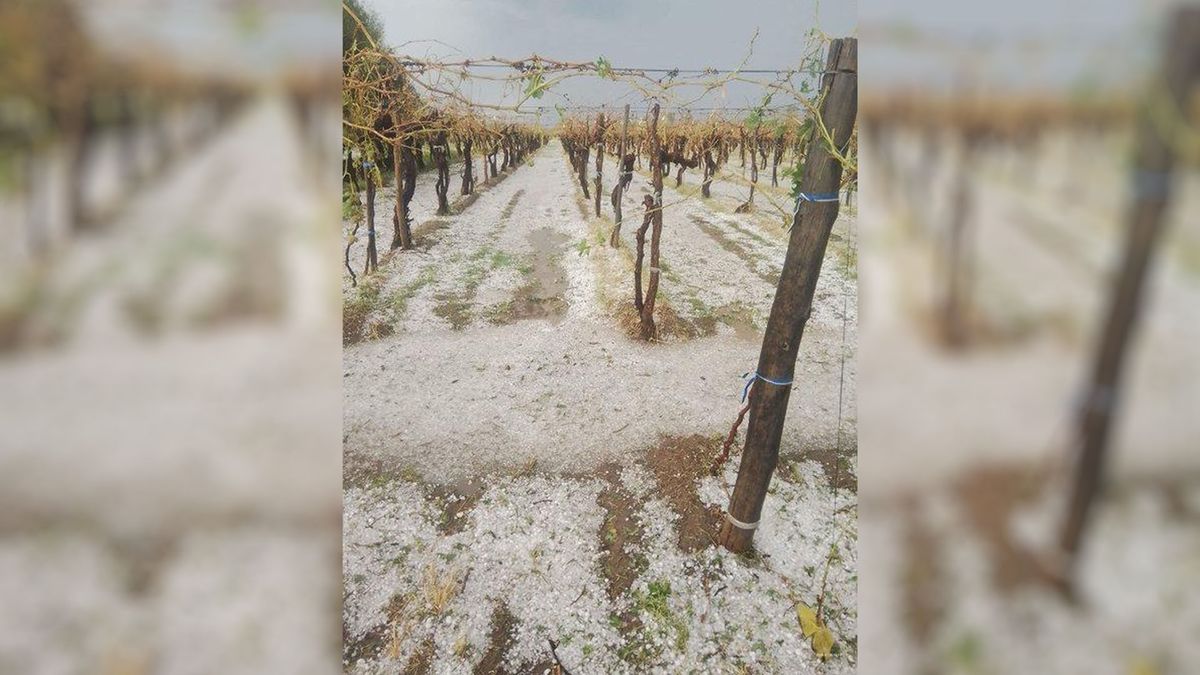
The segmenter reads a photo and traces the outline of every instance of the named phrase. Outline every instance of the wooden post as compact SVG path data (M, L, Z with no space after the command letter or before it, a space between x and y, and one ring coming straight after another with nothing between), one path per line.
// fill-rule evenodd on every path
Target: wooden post
M395 202L393 214L393 238L390 248L394 250L403 246L400 228L402 223L406 222L407 216L407 206L402 198L404 178L403 163L400 138L398 134L392 147L393 169L393 180L395 191Z
M375 220L375 189L374 170L373 166L364 168L364 175L366 186L366 211L368 231L367 248L367 258L364 273L368 273L377 269L377 250Z
M624 109L624 117L617 161L617 179L612 192L611 200L614 212L615 223L610 238L610 247L619 248L619 238L622 221L623 173L625 164L624 157L626 152L630 107L627 103Z
M1060 555L1052 561L1059 581L1069 588L1076 569L1082 542L1093 504L1101 488L1106 460L1111 422L1117 406L1121 375L1128 344L1138 318L1144 281L1160 236L1170 191L1170 181L1177 154L1160 122L1149 109L1153 105L1174 106L1176 110L1187 110L1191 94L1200 79L1200 7L1186 7L1176 10L1169 24L1169 35L1163 57L1162 71L1169 100L1146 101L1139 125L1133 167L1134 198L1128 215L1129 223L1120 269L1114 279L1104 327L1095 354L1089 382L1079 414L1074 447L1078 449L1071 493L1059 538Z
M660 275L660 244L663 218L662 214L663 204L662 194L663 180L662 153L657 131L659 112L659 104L655 103L652 108L649 131L650 137L650 160L652 171L653 207L650 211L651 215L651 239L649 277L645 298L640 313L641 323L640 338L649 341L655 337L656 331L653 315Z
M756 373L764 378L781 383L791 383L805 324L811 312L814 293L830 234L839 211L839 199L828 201L802 201L793 221L783 268L767 324ZM732 552L744 552L750 547L777 459L791 387L772 384L758 379L751 388L749 420L746 441L727 517L720 534L720 543ZM857 114L857 41L854 37L831 40L823 81L820 114L836 148L844 149L849 142ZM801 183L801 193L817 195L837 192L843 169L814 127Z

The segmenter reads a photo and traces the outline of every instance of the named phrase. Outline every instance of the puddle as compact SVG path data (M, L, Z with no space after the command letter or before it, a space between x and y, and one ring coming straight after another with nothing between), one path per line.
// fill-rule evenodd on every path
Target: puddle
M528 319L549 319L556 324L561 322L568 305L563 297L568 287L565 269L562 265L562 257L567 250L570 238L550 228L541 228L531 232L528 238L533 247L533 253L527 262L530 269L525 283L515 291L513 299L501 306L492 316L493 323L506 324Z
M740 302L735 302L718 307L714 312L714 316L717 321L733 329L735 336L739 339L754 342L761 342L762 335L754 320L752 309Z
M753 310L741 301L731 302L711 309L693 294L686 299L691 305L693 316L690 321L695 325L698 336L707 337L717 334L717 326L722 324L732 329L736 338L754 343L761 342L762 332L755 320Z

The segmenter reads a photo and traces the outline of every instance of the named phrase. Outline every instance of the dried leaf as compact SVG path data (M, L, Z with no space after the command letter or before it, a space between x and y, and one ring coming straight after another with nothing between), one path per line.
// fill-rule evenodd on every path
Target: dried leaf
M820 627L814 610L806 605L802 603L798 605L797 614L802 631L803 636L806 638L813 636L818 629Z
M812 647L814 651L819 657L823 659L827 658L831 655L834 644L834 638L832 632L826 627L820 625L812 637Z

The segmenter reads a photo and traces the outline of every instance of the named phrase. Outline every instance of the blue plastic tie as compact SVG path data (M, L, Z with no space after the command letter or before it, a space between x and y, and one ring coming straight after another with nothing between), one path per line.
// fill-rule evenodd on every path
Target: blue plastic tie
M808 193L802 192L798 194L797 201L822 202L837 202L839 198L839 192L817 193Z
M797 195L792 216L795 218L799 210L801 202L805 201L817 203L826 202L833 202L835 203L839 201L839 192L819 193L811 193L801 192Z
M793 383L792 379L785 382L772 380L763 376L755 371L753 374L746 372L742 377L747 380L741 399L741 403L745 403L751 386L755 380L760 380L778 386L789 386Z

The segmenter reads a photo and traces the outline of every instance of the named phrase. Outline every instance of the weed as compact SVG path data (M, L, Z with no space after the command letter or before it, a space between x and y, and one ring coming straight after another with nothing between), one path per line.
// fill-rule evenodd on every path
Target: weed
M425 569L424 581L422 590L427 605L432 613L439 616L444 614L450 603L457 594L460 588L459 574L456 569L440 570L431 565Z

